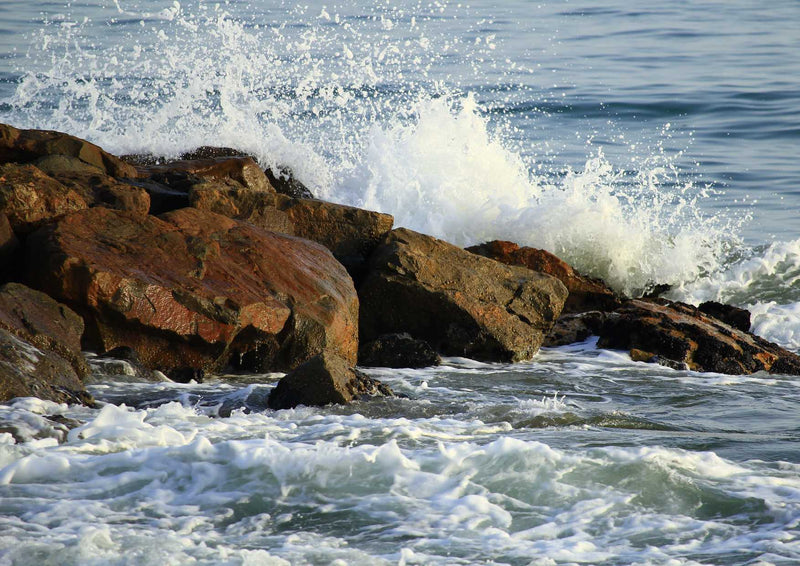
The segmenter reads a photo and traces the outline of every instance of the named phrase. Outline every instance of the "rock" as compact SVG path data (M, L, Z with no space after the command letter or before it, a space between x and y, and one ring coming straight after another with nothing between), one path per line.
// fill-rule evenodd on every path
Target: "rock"
M180 155L180 160L190 160L213 159L232 157L245 157L255 159L255 157L247 152L233 148L227 147L202 146Z
M396 229L389 233L370 258L368 274L359 290L361 302L360 324L362 342L368 342L383 334L407 332L413 337L425 340L440 353L491 361L515 361L529 359L535 354L560 313L567 296L567 289L556 278L520 267L506 265L471 253L446 242L405 229Z
M106 152L97 146L79 138L55 131L35 130L21 130L5 124L0 124L0 163L29 163L47 155L63 155L77 158L84 163L96 168L100 172L118 178L135 177L137 173L133 166Z
M95 379L101 379L111 376L124 376L138 380L151 382L164 381L161 376L145 367L135 350L127 346L119 346L97 356L88 358L87 362L91 368Z
M50 155L36 161L36 166L45 173L58 181L63 185L81 195L88 206L102 206L122 210L129 210L143 215L148 213L150 208L150 197L144 188L120 181L99 171L95 167L88 165L76 158L62 155Z
M699 305L698 310L744 332L749 332L751 325L751 313L747 310L713 301L708 301Z
M25 235L51 220L72 212L87 208L87 203L80 194L47 175L32 165L20 165L8 163L0 166L0 213L6 216L14 232L20 235Z
M138 173L140 177L158 178L159 176L178 175L184 176L194 184L199 181L193 180L213 181L223 186L242 187L257 191L275 192L259 165L251 157L220 157L216 158L171 161L165 164L138 168Z
M15 234L7 217L4 213L0 213L0 273L6 272L19 248L19 241Z
M163 371L217 371L229 364L251 371L287 370L328 349L354 364L357 350L357 297L349 275L325 248L311 242L258 229L251 225L198 209L181 209L158 218L102 208L92 208L63 218L29 236L27 244L28 278L34 285L75 307L87 320L84 348L102 352L121 345L134 348L147 368Z
M344 266L357 282L362 278L367 259L382 238L392 227L394 217L390 215L318 200L292 198L269 191L258 192L231 188L221 189L212 185L198 185L192 189L189 196L193 206L249 222L268 230L291 234L325 245Z
M684 362L675 361L652 353L632 348L629 354L633 361L658 364L676 370L684 371L689 370L689 366Z
M19 396L33 396L58 402L79 402L91 404L91 397L86 391L81 380L88 375L88 367L81 353L80 341L84 323L78 315L45 294L16 283L9 283L0 287L0 403Z
M664 299L650 300L631 300L615 312L607 316L600 333L598 347L628 350L637 349L667 360L686 365L693 371L710 372L739 375L762 371L800 375L800 357L755 335L739 330L688 305L668 301Z
M392 396L391 389L374 379L352 369L347 362L338 356L328 354L315 356L282 378L269 395L268 406L273 409L284 409L293 408L299 405L314 406L322 406L330 404L347 404L362 395L377 395Z
M528 247L521 247L514 243L506 241L493 241L467 248L467 250L509 265L519 265L535 271L549 274L561 280L570 292L563 309L563 313L577 313L591 311L610 311L620 306L621 301L612 290L599 280L587 277L578 273L568 264L556 256L544 250Z
M315 197L308 188L296 179L288 168L282 167L278 167L277 174L271 169L266 169L265 173L270 183L277 193L286 195L293 198L302 199L312 199Z
M584 313L562 314L546 337L543 346L550 347L562 346L586 340L590 337L598 334L605 320L607 313L599 311L589 311Z
M427 342L413 338L406 333L383 335L359 348L359 365L367 367L412 368L420 368L441 365L441 358L431 347Z

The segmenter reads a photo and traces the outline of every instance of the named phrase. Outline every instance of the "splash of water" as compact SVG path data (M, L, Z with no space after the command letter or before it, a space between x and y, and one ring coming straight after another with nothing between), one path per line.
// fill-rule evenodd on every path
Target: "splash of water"
M393 213L399 224L463 245L499 238L550 250L590 275L600 276L619 291L635 295L654 283L680 284L717 269L736 232L728 220L707 217L700 209L708 190L683 180L670 158L657 151L637 158L633 168L616 168L600 150L592 150L582 171L543 170L534 153L534 139L511 143L512 119L486 113L479 96L463 85L480 84L484 68L497 67L497 39L465 26L480 37L470 43L460 40L451 21L469 10L445 2L399 8L376 6L359 15L283 6L256 22L234 17L219 7L183 6L177 2L141 14L115 1L116 15L102 24L119 27L119 41L110 46L92 43L94 21L50 23L34 39L35 48L48 54L50 59L23 72L6 119L22 127L47 127L81 135L119 154L146 151L170 156L200 145L233 146L254 154L264 166L288 165L319 197ZM494 101L494 105L532 94L521 87ZM524 67L509 64L505 75L511 84Z

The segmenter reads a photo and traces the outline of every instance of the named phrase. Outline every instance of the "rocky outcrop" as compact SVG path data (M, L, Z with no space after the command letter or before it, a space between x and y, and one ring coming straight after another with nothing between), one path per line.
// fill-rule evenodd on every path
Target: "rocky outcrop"
M357 281L362 278L367 259L383 236L392 228L394 218L390 215L318 200L293 198L270 191L256 191L232 188L224 188L206 184L193 187L188 195L192 206L249 222L264 229L291 234L320 243L329 249Z
M699 311L717 319L735 328L744 332L749 332L751 325L751 314L748 310L729 305L724 304L714 301L707 301L698 306Z
M429 344L423 340L416 339L405 333L383 335L372 341L360 346L358 359L360 366L369 367L410 368L420 368L441 365L441 358Z
M181 209L158 218L102 208L93 208L64 217L29 236L27 246L27 274L34 285L74 307L88 321L83 346L99 352L119 346L134 347L146 367L167 372L184 368L214 371L230 364L252 371L289 369L319 353L332 351L354 365L357 351L357 298L350 277L328 250L314 243L258 229L252 225L196 209Z
M56 180L50 177L32 165L7 164L0 165L0 213L6 216L14 233L22 235L27 234L50 220L88 207L87 203L79 193L66 187Z
M597 311L589 311L582 313L562 314L558 319L546 337L543 346L550 347L562 346L584 341L591 337L599 334L602 329L608 313Z
M46 156L59 155L73 157L105 174L119 178L135 177L137 173L133 166L106 152L92 143L64 133L44 130L21 130L5 124L0 124L0 163L29 163Z
M425 340L438 351L446 355L465 356L481 360L514 361L528 359L534 355L560 313L567 296L567 289L556 278L520 267L507 265L473 254L446 242L405 229L395 229L387 235L371 257L367 276L359 291L361 302L361 335L363 342L371 341L383 334L407 332L413 337Z
M213 182L223 186L242 187L258 191L273 191L263 171L257 163L250 157L218 157L214 158L172 161L165 164L137 168L139 177L152 177L157 178L172 175L183 177L192 185L202 182Z
M509 265L517 265L556 277L567 287L569 294L563 309L563 313L577 313L591 311L609 311L621 306L621 300L612 290L601 281L581 275L568 264L556 256L544 250L528 247L523 247L511 242L498 240L466 248L472 252Z
M660 300L631 300L614 313L608 315L600 331L598 347L615 349L636 350L637 359L652 358L661 359L682 364L694 371L740 375L763 371L796 375L800 375L800 356L786 350L759 337L736 328L703 313L697 308L684 304Z
M6 269L12 261L19 248L19 241L15 234L7 217L4 213L0 213L0 274L4 273Z
M300 405L313 406L322 406L330 404L347 404L360 397L379 395L392 397L393 393L389 387L359 371L352 369L347 362L338 356L326 354L314 357L282 378L271 392L268 399L268 406L273 409L289 409Z
M55 301L45 294L15 283L10 283L0 287L0 403L15 397L33 396L58 402L74 402L91 403L91 396L86 392L82 380L89 372L80 350L80 340L83 329L83 322L80 317L64 305Z

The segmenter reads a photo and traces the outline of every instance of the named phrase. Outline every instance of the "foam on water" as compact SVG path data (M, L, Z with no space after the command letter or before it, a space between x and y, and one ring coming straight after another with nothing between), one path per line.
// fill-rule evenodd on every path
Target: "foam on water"
M174 403L155 409L104 408L95 412L58 445L0 444L4 463L11 448L18 451L0 470L3 494L0 512L0 564L64 564L257 563L470 564L490 555L499 563L526 564L536 555L555 563L697 563L718 562L728 556L785 560L800 557L800 545L789 533L799 525L800 493L797 464L758 462L735 463L708 452L655 447L555 448L523 434L496 436L496 429L483 423L451 419L405 421L297 410L209 419L196 409ZM66 411L63 406L41 407L19 400L11 406L18 412ZM541 406L560 411L563 400L545 400ZM172 430L155 438L136 431ZM191 439L181 432L185 427L197 432ZM242 437L242 424L253 428Z
M234 146L252 153L266 166L286 165L320 197L392 213L398 224L464 245L500 238L548 249L624 292L637 293L655 283L679 284L715 270L736 239L736 223L724 217L711 218L701 210L708 190L685 179L664 147L632 149L631 163L611 163L601 151L587 146L588 158L582 171L542 166L534 141L518 142L518 126L501 113L488 114L478 95L469 92L485 68L494 68L508 85L506 95L491 94L495 108L522 96L535 104L537 95L522 86L531 70L496 55L501 42L470 21L468 8L445 3L399 7L374 6L364 14L281 7L257 20L237 18L218 7L174 3L138 12L126 6L106 20L50 24L39 31L4 119L17 125L58 129L86 137L117 153L146 151L170 156L202 144ZM118 40L111 46L94 41L93 30L103 24L119 29ZM477 38L469 44L452 34L460 25Z

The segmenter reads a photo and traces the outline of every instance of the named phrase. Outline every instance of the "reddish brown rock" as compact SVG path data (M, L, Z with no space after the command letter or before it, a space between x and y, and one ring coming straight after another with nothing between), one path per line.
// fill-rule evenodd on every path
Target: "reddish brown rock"
M328 349L355 364L357 344L357 298L348 274L326 249L311 242L258 229L252 225L195 209L182 209L157 218L102 208L93 208L69 216L30 235L28 243L29 277L38 287L74 306L87 319L86 347L102 352L121 345L134 347L144 364L153 369L196 368L213 371L231 363L256 371L290 368Z
M268 399L268 406L273 409L289 409L300 405L313 406L322 406L330 404L347 404L362 396L393 396L391 388L350 367L348 363L340 357L328 354L315 356L282 378L271 392Z
M26 234L53 219L88 207L84 198L77 192L67 187L45 174L33 165L20 165L8 163L0 166L0 213L6 216L13 230L18 234Z
M21 130L5 124L0 124L0 163L28 163L49 155L62 155L74 157L108 175L121 178L136 176L136 171L133 166L106 152L97 146L89 142L67 134L53 131L39 130Z
M81 196L89 206L103 206L120 210L129 210L143 215L148 213L150 208L150 197L145 189L114 178L101 172L96 168L85 163L76 158L62 155L51 155L36 161L36 165L39 169L65 186Z
M521 267L507 265L473 254L446 242L405 229L396 229L389 233L371 256L368 275L359 290L361 302L361 339L366 342L383 334L407 332L413 337L425 340L442 354L465 356L481 360L514 361L528 359L534 355L560 313L567 296L567 289L556 278Z
M85 390L82 380L88 373L88 367L81 353L80 341L83 330L83 322L80 317L64 305L57 302L45 294L15 283L10 283L0 287L0 403L15 397L30 396L61 402L91 402L91 398Z
M688 305L659 300L631 300L614 313L608 315L600 332L598 347L605 348L643 351L649 356L685 364L690 370L740 375L762 371L800 375L800 357L755 335L739 330Z
M356 280L360 280L367 259L380 240L392 227L394 217L390 215L318 200L293 198L270 191L253 191L231 188L222 189L212 185L199 185L192 188L189 196L192 206L246 221L269 230L292 234L321 244L328 248L347 269Z
M546 273L555 277L562 281L570 292L564 307L564 313L576 313L590 311L610 311L620 306L621 302L614 292L601 281L583 276L578 273L568 264L556 256L546 251L528 247L521 247L514 243L506 241L494 241L467 248L467 250L509 265L519 265L538 272Z
M274 191L260 166L251 157L220 157L216 158L171 161L163 165L157 165L137 168L140 177L157 177L169 174L190 176L203 181L214 181L224 186L242 187L258 191Z

